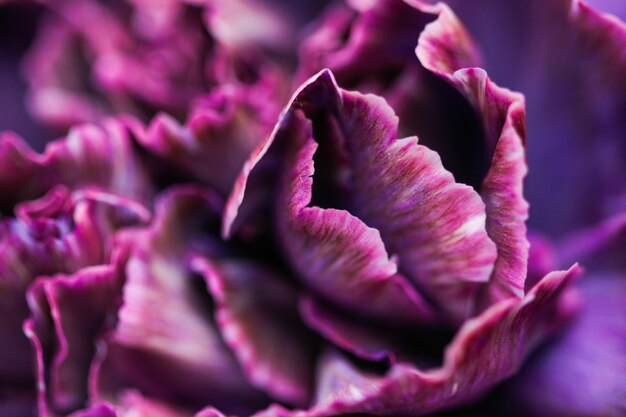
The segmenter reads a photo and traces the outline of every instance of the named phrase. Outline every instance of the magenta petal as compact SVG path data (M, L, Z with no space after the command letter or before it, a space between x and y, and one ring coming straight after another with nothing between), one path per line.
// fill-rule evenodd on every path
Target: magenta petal
M523 180L527 173L525 143L525 116L523 96L497 86L489 79L484 71L477 68L465 68L475 61L472 57L475 48L467 33L453 13L446 7L440 6L437 19L428 25L420 37L416 52L423 66L450 82L472 103L482 120L490 153L493 155L490 166L481 188L481 194L486 205L488 234L497 246L498 256L489 284L480 303L484 306L511 297L521 299L524 293L524 282L527 274L528 246L525 222L528 217L528 204L523 196Z
M487 230L490 237L497 245L498 255L493 272L482 303L487 305L511 297L522 298L524 293L524 282L526 278L529 248L525 223L528 217L528 205L523 195L523 182L527 172L525 144L525 121L524 100L521 95L499 87L489 80L485 72L477 69L464 69L453 74L451 79L466 95L475 106L482 116L488 142L495 144L491 164L482 185L481 194L486 205L487 215Z
M118 313L118 323L112 335L102 347L97 361L92 370L92 397L118 403L120 390L129 385L138 387L145 393L159 399L184 402L195 405L204 404L208 401L237 401L232 398L247 398L253 403L261 397L246 381L235 359L221 339L218 331L211 322L209 294L198 290L198 277L194 277L188 264L192 249L212 252L215 243L202 235L202 228L212 218L216 218L221 202L214 193L198 187L186 186L169 190L157 200L155 217L150 227L139 230L128 230L118 238L120 245L127 247L129 252L125 263L125 283L123 291L123 303Z
M313 139L311 124L297 108L317 106L327 102L330 110L338 104L339 92L329 71L324 71L303 85L294 96L273 133L257 149L246 162L226 205L223 226L225 234L229 233L245 194L245 189L250 173L275 141L278 147L288 146L293 154L286 157L283 177L285 190L277 206L280 231L291 261L307 283L325 296L362 314L404 321L417 321L432 320L433 313L429 305L410 285L406 279L397 273L397 266L387 253L378 231L369 227L356 217L343 210L310 207L313 166L313 154L317 145Z
M185 124L181 125L173 118L164 114L158 115L151 123L145 135L138 137L145 147L184 172L203 182L213 186L225 194L229 191L245 159L261 140L269 132L279 110L277 105L272 102L273 98L261 87L256 87L233 86L214 90L210 95L197 102Z
M67 417L120 417L112 405L106 403L102 403L93 406L85 410L81 410L71 414Z
M95 340L105 321L115 310L115 301L121 289L120 277L112 266L95 266L82 269L73 275L57 275L51 278L41 277L29 290L28 297L32 315L25 325L26 335L32 340L36 350L38 361L38 386L40 390L40 413L45 416L72 411L83 406L86 400L87 378L89 367L95 351Z
M222 336L237 358L252 383L267 392L276 399L301 406L307 405L310 400L313 375L313 360L314 346L312 338L297 317L297 291L273 273L259 266L241 261L224 261L214 264L205 258L198 257L192 260L192 266L205 276L216 306L216 320Z
M394 360L394 345L391 341L387 340L380 330L375 331L366 323L362 323L357 320L351 320L344 312L336 312L326 307L312 297L308 297L301 300L300 305L300 312L306 324L335 345L355 355L360 358L372 361L379 361L387 359Z
M465 318L471 312L474 295L479 283L487 281L492 271L495 258L495 248L485 229L485 208L479 196L471 187L456 183L452 175L444 169L437 154L425 147L417 144L417 138L396 139L398 119L383 100L374 96L343 92L343 116L353 129L346 136L346 146L351 156L355 187L357 213L368 224L377 228L390 251L398 255L400 269L422 289L432 297L455 319Z
M476 317L467 321L447 349L443 367L422 372L409 364L402 363L395 365L383 376L365 373L336 353L326 355L320 365L318 393L316 405L304 415L319 416L356 413L380 415L405 414L420 415L470 401L516 372L527 355L558 326L562 325L564 320L570 317L574 306L571 299L562 293L579 273L579 268L575 266L568 270L549 274L521 300L510 299L492 306Z
M626 304L626 273L599 273L591 271L581 281L579 287L582 297L582 311L572 324L564 330L563 334L535 356L531 358L521 374L502 393L508 401L503 407L511 415L523 417L530 415L541 417L555 416L564 417L595 416L612 417L623 416L626 404L626 343Z
M415 3L415 7L437 16L436 20L428 24L420 35L417 48L417 55L422 65L429 70L441 76L447 77L460 69L476 66L481 60L478 54L476 45L454 13L443 2L432 6L425 5L421 0L409 0L408 3Z
M9 206L23 200L38 197L55 185L63 185L72 188L91 186L126 197L149 203L153 195L153 187L134 149L130 131L138 123L131 119L109 119L100 126L92 125L84 125L73 128L65 138L49 144L43 154L36 154L14 135L6 134L0 136L0 190L2 194L1 207Z

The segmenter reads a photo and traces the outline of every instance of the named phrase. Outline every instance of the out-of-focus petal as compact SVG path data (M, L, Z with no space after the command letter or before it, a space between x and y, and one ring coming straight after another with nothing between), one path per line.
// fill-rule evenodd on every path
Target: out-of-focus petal
M489 388L514 374L528 354L571 315L574 306L570 297L563 293L579 272L576 266L567 271L554 272L548 275L521 300L510 299L492 306L476 317L466 322L447 350L443 367L427 371L421 371L409 364L396 364L383 376L364 372L337 353L331 353L324 358L320 366L318 394L316 405L303 415L318 416L355 413L365 413L379 415L409 414L420 415L467 402L486 392Z
M24 345L25 339L20 329L21 323L28 315L24 294L28 285L39 276L60 273L70 274L85 266L103 264L111 257L113 235L120 227L137 225L147 221L150 213L138 203L95 190L82 190L71 193L64 187L56 187L40 199L20 204L16 209L17 218L5 218L0 223L0 286L2 297L0 308L5 319L0 322L0 375L16 384L27 375L32 375L30 350Z
M130 131L138 123L131 119L109 119L100 126L92 125L84 125L73 128L65 138L49 144L43 154L34 153L15 135L7 133L0 136L0 192L2 196L0 206L4 209L9 209L17 202L38 197L55 185L61 184L71 188L93 186L126 197L149 203L153 194L153 187L136 153Z
M186 123L182 125L169 115L160 114L151 122L145 135L140 135L139 140L145 147L193 178L209 184L227 195L245 159L271 129L279 110L273 102L274 98L263 88L251 88L232 86L225 86L215 90L209 95L198 100Z
M109 404L105 403L101 403L93 406L88 409L78 411L68 416L70 417L119 417L119 416L115 409Z
M626 272L610 273L589 271L578 286L581 293L583 308L575 321L547 346L530 359L522 373L500 392L500 396L507 399L507 403L502 405L507 414L520 417L531 415L542 417L552 416L573 417L621 417L626 410L626 343L626 308L624 301L626 294Z
M216 322L225 341L238 359L251 382L257 387L266 391L274 398L296 405L303 406L308 404L312 396L313 364L313 355L316 351L314 340L298 318L297 305L297 291L274 273L258 265L234 259L213 264L206 258L196 257L192 262L192 266L204 275L216 306Z
M28 298L32 314L24 326L26 335L32 340L35 348L38 365L38 387L40 391L39 408L41 416L51 416L68 413L84 406L87 398L87 380L89 368L95 351L95 340L106 321L116 310L115 302L121 291L121 281L118 273L113 266L104 265L84 268L72 275L56 275L52 277L40 277L29 289Z
M188 186L169 190L158 199L154 221L151 226L142 230L130 230L119 236L119 244L129 247L130 252L125 263L125 281L122 306L118 314L118 322L111 337L102 344L91 375L92 397L118 403L124 387L135 386L147 395L161 400L198 406L208 402L242 408L259 402L263 397L248 384L238 364L223 342L211 319L210 297L202 280L193 275L189 265L191 251L213 251L214 242L202 234L205 227L209 227L211 219L216 219L221 201L215 194L199 187Z

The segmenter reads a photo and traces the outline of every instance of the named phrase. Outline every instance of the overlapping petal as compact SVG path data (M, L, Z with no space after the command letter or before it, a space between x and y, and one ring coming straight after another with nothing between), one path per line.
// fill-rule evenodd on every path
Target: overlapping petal
M251 382L277 399L300 406L307 405L312 395L313 361L315 340L298 319L298 314L296 305L298 297L297 291L281 277L258 265L236 259L214 263L205 258L197 257L192 260L192 266L204 275L216 305L216 321L222 335L242 366Z
M118 322L112 335L101 345L100 354L92 370L92 396L97 399L104 399L119 404L124 387L138 387L145 393L163 400L199 406L211 401L223 406L244 409L249 404L239 404L243 398L251 405L263 399L246 381L234 357L228 350L211 320L209 293L197 290L201 287L189 268L189 250L213 251L211 239L198 239L209 218L215 214L220 202L213 193L194 187L171 190L157 201L155 219L150 227L140 231L130 231L119 238L129 251L124 270L125 280L122 305L118 313Z
M116 300L121 294L121 277L113 265L98 265L84 268L71 275L42 276L30 287L28 295L29 303L32 313L31 317L25 324L25 332L35 346L38 364L39 412L40 416L51 416L60 415L83 407L87 399L87 379L92 357L95 352L95 340L106 321L116 310Z
M521 300L510 299L494 305L478 316L466 322L447 349L444 364L441 368L425 371L421 371L410 365L401 363L394 366L383 376L365 372L340 355L330 353L320 364L318 395L315 406L303 415L317 416L356 413L383 415L407 414L419 415L461 404L477 397L491 387L514 374L531 350L572 313L572 298L560 296L581 271L575 266L566 271L555 272L548 275Z
M107 120L100 125L86 124L73 128L65 138L49 144L43 154L34 153L17 135L7 132L0 135L0 192L2 196L0 202L3 210L10 210L14 204L20 201L39 197L55 185L61 185L71 188L75 188L91 186L146 203L150 202L154 193L152 185L136 151L131 131L136 129L136 120L120 118Z
M60 273L71 274L86 266L97 265L107 262L112 253L112 242L115 231L122 227L140 224L148 220L149 214L139 203L95 190L82 190L71 193L62 187L57 187L40 199L21 204L16 209L17 217L3 219L0 228L0 267L2 271L0 282L4 319L0 328L2 355L0 368L3 378L17 382L31 375L30 368L31 357L24 345L24 338L20 329L21 323L28 315L24 294L27 286L39 276Z
M495 258L495 248L484 229L485 213L480 197L469 187L454 183L452 175L445 171L436 155L411 139L397 140L397 119L383 100L338 90L329 72L324 72L305 83L295 96L263 150L275 141L293 149L287 153L283 189L279 198L277 217L279 227L292 262L308 283L328 297L359 311L362 296L377 297L367 305L370 314L398 318L410 316L411 309L400 305L400 300L411 301L415 313L423 315L426 310L419 298L401 275L397 275L397 262L401 272L405 274L455 320L471 312L473 299L479 283L487 281ZM346 151L345 174L327 173L348 176L348 207L354 207L354 215L345 210L323 209L311 202L313 190L313 156L318 145L316 141L331 141L330 146ZM315 138L311 120L327 116L340 134ZM242 196L236 188L226 209L226 229L236 203ZM341 171L329 161L324 169ZM247 166L238 183L246 181ZM259 157L254 154L248 162L253 165ZM390 260L387 251L397 256L396 261ZM392 160L397 162L391 170L388 165Z
M139 139L146 148L194 179L210 184L226 195L230 190L244 160L270 130L278 113L278 108L274 104L274 88L263 85L258 87L229 86L217 88L209 95L197 100L193 111L184 125L179 124L175 119L166 114L160 114L151 122L145 135L141 135Z

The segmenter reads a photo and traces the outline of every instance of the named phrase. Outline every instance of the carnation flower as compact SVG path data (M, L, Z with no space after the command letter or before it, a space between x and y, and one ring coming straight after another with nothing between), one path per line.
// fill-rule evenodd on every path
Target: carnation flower
M535 100L551 89L513 82L533 100L528 130L524 95L499 86L488 76L476 42L448 5L420 0L338 1L325 9L305 2L298 12L287 2L235 1L46 1L33 8L43 16L36 40L24 60L29 111L44 124L67 131L39 154L12 131L0 135L0 415L17 416L127 417L244 416L316 417L344 415L502 415L617 416L624 411L624 239L626 227L621 199L621 162L610 160L583 185L601 184L587 203L566 184L550 204L532 177L530 206L524 192L526 175L535 169L526 148L542 147L531 131L542 132ZM625 96L621 77L626 26L576 0L554 1L544 8L571 44L553 62L574 62L583 69L568 76L591 73L587 94L603 107L588 113L588 120L606 122L579 126L594 129L601 155L620 144L614 125ZM483 4L458 8L485 43L486 67L496 55L488 29L475 26L478 11L500 12ZM572 211L558 220L546 207L564 206L572 194ZM543 219L526 225L529 210ZM502 59L517 56L511 46ZM539 164L537 176L549 174Z

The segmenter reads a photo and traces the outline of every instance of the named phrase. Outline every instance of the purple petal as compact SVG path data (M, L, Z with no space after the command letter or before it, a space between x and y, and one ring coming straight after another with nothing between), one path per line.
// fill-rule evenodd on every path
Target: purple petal
M227 195L245 159L265 135L269 132L279 110L273 103L274 98L261 88L247 88L233 86L214 90L210 96L205 97L194 108L186 123L182 126L173 118L162 113L152 121L145 136L139 136L139 140L148 149L200 181L210 184Z
M481 61L474 42L454 13L444 3L439 3L433 6L425 6L418 0L415 6L437 16L436 20L428 24L420 35L416 51L418 59L425 68L441 76L446 77L463 68L476 67Z
M153 194L153 187L133 147L130 130L135 128L138 122L128 119L109 119L100 126L92 125L84 125L71 129L66 137L49 144L43 154L35 154L15 135L5 133L0 138L0 191L2 195L1 203L3 207L10 206L22 200L39 197L55 185L63 185L73 188L92 186L126 197L132 198L143 202L150 202Z
M294 168L285 167L287 194L278 206L287 208L286 213L279 213L279 224L287 251L292 261L307 283L326 296L359 312L372 316L392 318L402 321L419 321L432 319L432 311L421 297L397 271L397 266L388 256L378 231L369 227L346 211L307 206L311 199L312 156L317 145L312 138L311 124L296 107L301 106L315 106L320 102L338 99L338 90L329 72L323 72L302 86L292 100L271 136L266 139L247 160L225 207L223 230L228 234L242 202L249 174L275 140L281 147L283 143L292 147L291 153L300 153L284 159ZM367 306L362 302L369 299Z
M521 374L501 393L509 401L504 407L511 416L560 416L564 417L585 416L619 417L623 415L626 405L626 381L624 377L626 370L626 307L624 303L626 296L626 273L598 273L591 270L579 284L583 302L582 312L560 337L532 358Z
M143 392L158 399L199 406L209 401L238 405L246 397L252 405L263 397L247 383L235 359L222 341L211 321L209 293L198 291L197 278L193 276L188 264L191 250L212 251L215 243L201 235L203 226L212 218L216 218L221 201L212 193L200 188L188 186L172 189L157 200L155 219L150 227L142 230L128 230L120 239L120 244L130 249L125 264L125 283L123 293L123 304L118 314L118 323L112 335L101 347L99 357L92 370L92 396L97 399L104 399L115 403L119 402L118 394L124 387L133 386L140 388Z
M449 9L441 7L436 20L426 26L419 39L416 54L424 67L452 83L473 105L481 117L492 160L486 176L482 183L481 192L486 205L488 234L498 248L498 256L492 276L480 304L487 305L511 297L521 299L524 293L524 282L527 274L528 246L525 222L528 217L528 204L523 196L523 180L527 173L525 145L525 116L523 96L497 86L489 79L484 71L474 68L464 68L476 60L472 58L475 47L459 21Z
M300 131L284 138L300 148L294 156L286 156L293 161L286 168L291 178L286 185L284 206L289 207L287 214L278 213L279 225L283 231L286 248L297 268L316 289L355 309L362 305L355 293L332 287L347 276L371 279L379 273L391 277L396 273L395 264L387 262L386 269L377 270L373 267L384 263L362 263L358 257L338 256L334 254L352 250L385 258L385 248L376 240L381 239L398 259L400 269L454 318L458 320L471 312L473 299L480 283L487 281L495 259L495 249L484 228L485 212L481 198L469 187L455 183L451 174L444 170L437 154L417 144L415 138L397 140L397 118L382 99L338 90L341 96L327 105L331 112L337 112L336 121L343 136L352 183L350 204L358 218L347 212L309 206L311 199L313 154L317 145L299 113L289 113L294 123L304 124ZM320 105L311 100L315 100L314 88L324 91L338 88L327 74L306 86L307 91L296 97L294 108ZM381 306L391 299L401 300L402 293L379 293ZM371 303L367 309L378 308L378 303ZM330 280L321 285L320 277L326 277ZM400 283L400 277L396 275L392 280ZM304 110L313 115L316 110ZM280 226L284 217L286 224Z
M626 126L624 122L626 83L623 75L626 65L623 53L626 36L626 25L614 17L596 12L584 2L576 0L514 2L514 6L497 1L483 1L475 5L459 1L459 12L483 45L490 75L500 83L516 88L525 94L527 103L529 140L528 158L531 168L527 181L527 197L531 204L530 226L559 238L576 228L589 226L625 209L626 183L623 179ZM602 1L597 0L600 11Z
M446 6L439 4L435 6L422 2L406 2L391 0L372 2L349 2L354 10L338 7L329 11L314 33L305 39L301 52L300 80L325 67L331 69L342 87L380 95L385 98L400 118L399 130L401 137L415 135L420 138L421 143L438 152L442 159L444 167L453 173L457 181L473 186L478 189L487 169L489 156L484 151L485 146L481 126L475 112L464 97L453 87L423 67L415 55L415 50L420 34L437 16L453 29L444 34L446 40L455 35L454 42L436 41L432 47L450 49L450 59L457 57L449 68L473 67L480 66L480 57L473 44L450 10Z
M113 234L121 227L140 224L146 221L149 213L138 203L95 190L81 190L70 194L64 187L57 187L40 199L19 205L16 209L17 218L3 219L0 223L0 269L2 273L0 284L2 295L0 305L6 319L0 322L0 344L2 351L0 358L0 374L15 384L32 374L31 356L20 327L28 312L24 294L28 285L38 276L59 273L72 273L85 266L106 263L112 255Z
M573 306L571 298L562 296L563 292L580 271L576 266L567 271L555 272L548 275L521 301L512 299L494 305L475 318L466 322L446 351L445 360L442 368L422 372L409 364L395 364L384 377L363 372L336 353L325 356L320 365L318 396L316 405L303 415L321 416L338 414L363 413L378 415L403 414L419 415L468 402L515 373L526 356L549 334L571 316Z
M343 92L343 117L352 124L352 131L346 135L346 145L351 156L355 187L355 207L360 218L378 229L389 250L398 254L400 269L456 319L463 318L468 314L478 283L487 281L493 269L495 249L485 230L485 208L478 194L470 187L455 183L453 176L444 169L437 154L423 146L417 144L417 138L396 139L397 118L383 100L375 97Z
M118 414L114 408L109 404L105 403L101 403L89 408L85 410L81 410L71 414L69 417L118 417Z
M527 172L525 142L525 121L524 100L521 95L498 87L481 70L465 69L454 74L455 81L464 89L471 102L475 103L482 117L489 141L495 144L491 164L482 185L481 194L486 205L487 217L487 230L490 238L497 244L498 256L483 302L492 303L511 297L522 298L524 293L524 283L527 273L529 245L526 235L525 223L528 217L528 204L523 196L523 183Z
M87 379L89 367L95 351L95 340L106 320L115 310L115 300L120 295L121 284L118 272L111 266L105 265L85 268L72 275L58 275L51 277L40 277L29 290L28 298L32 313L31 317L25 324L25 333L32 341L36 351L38 366L38 385L40 392L40 415L51 415L73 411L83 406L86 400Z
M313 374L313 340L297 317L297 291L273 273L257 265L240 261L225 261L213 264L205 258L197 257L191 263L205 278L216 306L216 320L222 336L237 358L252 383L279 400L302 406L307 405L311 397L311 385Z
M389 333L388 329L379 329L366 322L361 321L342 312L336 311L324 305L311 296L301 300L300 307L300 313L306 324L333 344L365 360L374 361L390 360L392 364L399 349L398 344Z

